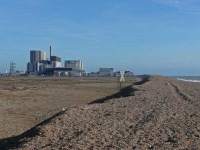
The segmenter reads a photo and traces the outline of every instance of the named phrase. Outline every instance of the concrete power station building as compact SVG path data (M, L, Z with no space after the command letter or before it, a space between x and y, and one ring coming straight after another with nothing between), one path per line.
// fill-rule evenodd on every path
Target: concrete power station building
M46 56L47 56L45 51L37 50L31 50L30 53L30 62L27 63L27 73L33 73L38 74L42 72L47 68L56 68L61 67L61 58L56 56L51 56L52 52L51 45L50 47L50 62L49 59L48 61Z
M56 56L50 56L51 67L54 68L62 67L61 66L61 58Z
M65 68L71 68L75 70L83 70L83 62L79 60L66 60L65 63Z
M43 61L41 60L46 60L46 52L45 51L37 50L31 50L30 53L30 61L31 63L38 62Z
M46 61L46 52L39 50L31 50L30 53L30 62L27 63L27 71L28 73L35 72L39 72L40 70L40 62L42 61Z
M86 74L85 70L83 70L83 62L80 60L66 60L65 63L65 68L71 68L73 72L73 76L85 76Z
M61 67L61 58L56 56L52 56L52 49L50 45L50 56L48 61L47 57L46 52L39 50L31 50L30 53L30 62L27 63L27 72L28 74L37 75L41 75L60 76L86 76L86 72L87 71L83 70L83 62L80 60L66 60L64 66L65 64L65 67Z

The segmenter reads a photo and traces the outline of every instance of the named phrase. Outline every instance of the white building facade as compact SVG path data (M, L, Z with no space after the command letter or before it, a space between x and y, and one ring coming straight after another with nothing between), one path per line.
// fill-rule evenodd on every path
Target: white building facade
M83 70L83 62L80 60L65 60L65 68L72 68L74 70Z

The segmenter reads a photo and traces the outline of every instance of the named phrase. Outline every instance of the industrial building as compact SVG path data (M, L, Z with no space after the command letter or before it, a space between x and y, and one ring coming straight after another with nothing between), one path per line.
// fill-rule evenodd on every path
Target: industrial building
M111 68L99 68L99 71L98 72L94 72L88 73L88 76L93 77L119 77L120 75L120 71L114 72L112 71L115 69ZM129 71L124 71L124 77L133 77L136 76L132 73L134 72Z
M84 69L83 68L83 61L79 60L65 60L65 68L72 68L73 72L71 75L74 76L86 76L86 73Z
M27 63L27 72L28 74L41 75L61 76L86 76L86 72L87 71L83 70L83 62L80 60L66 60L64 66L66 67L61 67L61 58L57 56L52 56L52 48L50 45L50 55L48 60L46 57L46 52L38 50L31 50L30 53L30 62Z
M82 70L75 70L71 68L59 67L61 68L45 68L45 70L38 75L42 75L57 76L77 76L75 77L87 76L87 74L84 70L80 71Z
M99 76L105 77L106 75L107 77L110 76L110 77L114 76L113 68L99 68Z
M16 70L15 72L12 72L11 76L21 76L25 75L25 71L20 71Z
M61 58L56 56L50 56L50 61L52 66L50 67L55 68L61 67Z
M87 74L89 75L87 76L92 77L98 77L99 76L99 72L92 72Z
M114 69L112 68L99 68L99 71L98 72L94 72L88 73L88 76L93 77L113 77L114 75Z
M28 73L33 72L38 72L42 70L40 70L41 66L40 68L41 63L39 62L44 61L48 60L47 59L46 57L46 53L45 51L37 50L31 50L30 53L30 62L27 63L27 71Z
M72 68L65 68L61 67L59 68L45 68L45 69L41 74L45 75L56 76L72 76L73 75L73 71Z
M46 52L45 51L37 50L31 50L30 53L30 62L33 63L38 62L44 60L46 60Z
M39 72L40 67L40 63L38 62L32 62L34 63L28 62L27 65L27 71L28 73L33 72Z
M120 72L118 71L114 73L114 69L112 68L99 68L99 70L98 72L94 72L87 74L83 67L83 61L79 60L65 60L64 63L64 67L61 66L61 58L57 56L53 56L52 53L52 47L50 46L49 60L47 57L47 55L45 51L39 50L31 50L30 53L30 60L27 64L27 74L36 75L40 75L59 76L82 76L101 77L116 77L120 76ZM125 77L133 77L134 75L133 73L129 71L125 71L124 76Z
M30 74L39 75L58 76L79 76L77 77L83 76L87 76L87 74L85 70L83 68L83 61L79 60L65 60L64 63L64 67L61 67L61 58L57 56L52 56L52 48L50 45L50 52L49 59L46 58L46 52L38 50L31 50L30 53L30 62L27 63L27 73ZM118 71L114 73L114 69L112 68L99 68L99 71L97 72L93 72L89 74L88 75L88 76L95 77L116 77L120 76L120 72ZM124 76L125 77L133 77L134 75L133 73L129 71L125 71Z
M124 77L133 77L136 76L132 73L134 72L129 71L125 71L124 73ZM120 75L120 71L118 71L114 73L115 78L116 77L119 77Z
M83 70L83 62L80 60L65 60L65 68L71 68L75 70Z
M51 56L52 54L52 49L50 45L50 60L51 61L47 60L46 56L46 52L39 50L31 50L30 53L30 62L27 63L27 73L33 73L37 74L42 72L46 69L44 68L56 68L61 67L61 58L56 56Z

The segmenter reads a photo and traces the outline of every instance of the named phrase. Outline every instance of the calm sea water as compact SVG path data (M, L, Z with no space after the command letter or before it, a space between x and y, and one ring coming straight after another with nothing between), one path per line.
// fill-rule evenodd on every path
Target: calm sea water
M170 77L175 78L179 80L190 82L200 82L200 76L172 76Z

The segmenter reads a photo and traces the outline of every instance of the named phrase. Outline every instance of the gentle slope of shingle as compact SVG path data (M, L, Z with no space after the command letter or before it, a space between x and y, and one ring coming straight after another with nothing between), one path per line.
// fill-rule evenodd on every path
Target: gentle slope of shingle
M82 105L75 108L71 108L40 125L32 129L25 134L34 134L30 137L26 136L19 137L14 140L7 141L7 146L14 149L15 145L19 149L100 149L181 149L192 149L196 150L200 149L200 97L199 93L200 89L200 83L193 83L185 82L159 76L151 76L149 80L132 86L132 91L129 91L131 96L112 99L108 100L103 103L99 103L87 105Z

